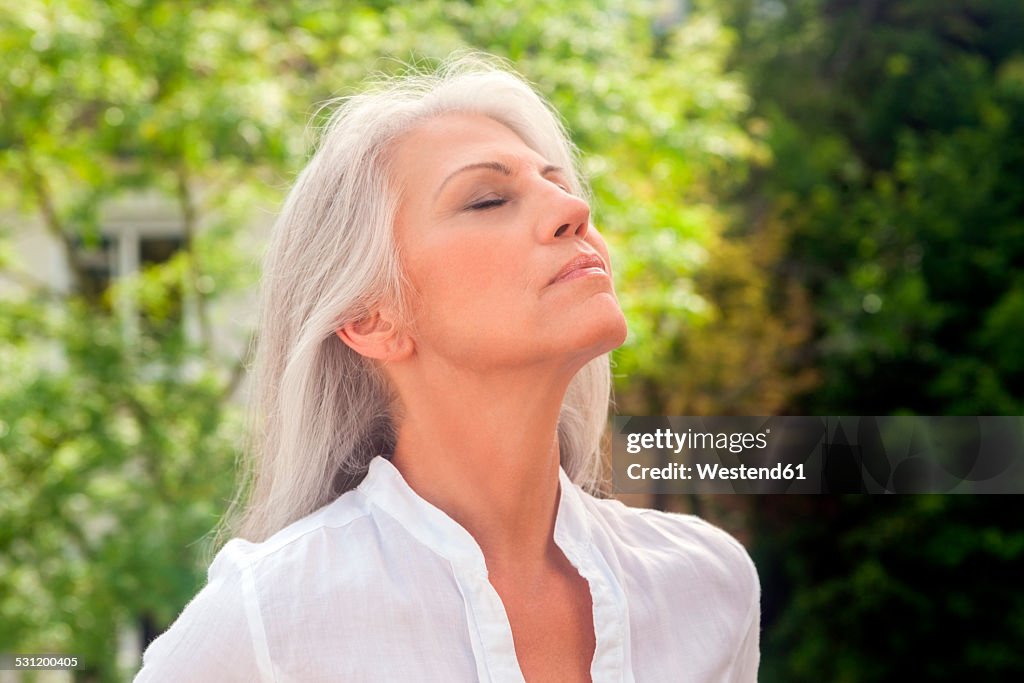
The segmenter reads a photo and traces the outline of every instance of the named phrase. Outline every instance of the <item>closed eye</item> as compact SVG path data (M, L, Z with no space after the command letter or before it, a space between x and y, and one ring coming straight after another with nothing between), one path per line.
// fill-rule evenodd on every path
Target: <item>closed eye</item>
M498 207L507 203L507 199L499 197L487 199L469 205L467 208L470 210L475 210L479 211Z
M573 195L574 193L567 182L565 182L563 178L557 177L549 178L549 181L561 190L567 194Z
M562 169L558 167L548 165L539 174L567 194L574 194L566 175Z

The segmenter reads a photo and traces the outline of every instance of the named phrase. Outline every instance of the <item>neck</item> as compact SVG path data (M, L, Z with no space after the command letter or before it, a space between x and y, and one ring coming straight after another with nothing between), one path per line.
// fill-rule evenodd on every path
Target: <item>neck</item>
M559 456L557 426L561 403L572 374L554 379L551 373L494 373L486 377L448 367L436 379L429 373L397 382L403 407L393 462L410 486L422 497L444 511L469 532L479 543L491 572L540 570L553 559L553 531L559 495ZM412 382L421 385L410 391Z

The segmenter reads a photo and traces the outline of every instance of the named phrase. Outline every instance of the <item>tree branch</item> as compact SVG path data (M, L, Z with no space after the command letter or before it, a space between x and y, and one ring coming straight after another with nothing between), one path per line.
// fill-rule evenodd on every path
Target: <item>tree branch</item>
M54 203L48 184L33 162L29 153L25 153L25 170L28 180L28 184L36 198L47 232L57 239L62 246L65 259L74 280L76 290L84 296L90 304L96 304L95 294L90 292L86 270L72 237L62 224Z
M184 248L188 255L188 275L192 291L196 299L196 308L199 321L201 344L209 349L212 345L212 337L207 306L207 298L200 285L201 275L201 269L199 259L194 246L195 233L197 221L196 207L190 186L188 170L184 162L180 162L176 171L178 199L183 219Z

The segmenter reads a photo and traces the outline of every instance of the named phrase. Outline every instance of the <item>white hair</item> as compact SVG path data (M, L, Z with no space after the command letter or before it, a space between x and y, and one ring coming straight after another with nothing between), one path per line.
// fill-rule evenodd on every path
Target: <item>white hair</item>
M258 542L359 484L374 456L393 451L396 430L391 417L392 393L377 366L342 343L334 331L387 303L408 320L408 293L393 232L397 200L388 176L387 155L391 142L428 118L450 112L482 113L504 124L553 164L565 168L576 193L587 194L576 165L576 151L556 113L523 79L495 59L478 55L461 55L428 72L414 67L400 76L380 79L365 92L338 100L312 158L291 189L275 227L264 265L253 377L251 441L243 457L242 480L218 540L232 534ZM583 488L597 493L604 481L600 448L609 406L610 376L607 354L590 361L573 379L563 400L558 426L561 463L569 476Z

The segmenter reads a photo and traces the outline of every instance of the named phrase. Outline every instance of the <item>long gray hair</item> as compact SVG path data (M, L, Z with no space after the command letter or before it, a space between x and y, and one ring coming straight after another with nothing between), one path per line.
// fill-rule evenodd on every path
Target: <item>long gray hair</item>
M244 457L241 485L217 540L234 535L258 542L359 484L373 456L393 450L396 429L391 416L392 393L375 365L340 342L334 331L387 303L409 320L407 289L393 233L397 199L388 177L387 154L391 142L424 120L447 112L480 112L504 124L553 164L566 168L575 192L586 195L576 167L576 151L554 110L521 78L494 58L463 54L428 72L418 68L374 83L366 92L337 101L315 152L293 186L275 226L264 266L253 376L251 440ZM600 447L609 404L610 374L607 354L590 361L572 380L563 402L558 427L561 464L572 479L584 488L596 492L604 481Z

